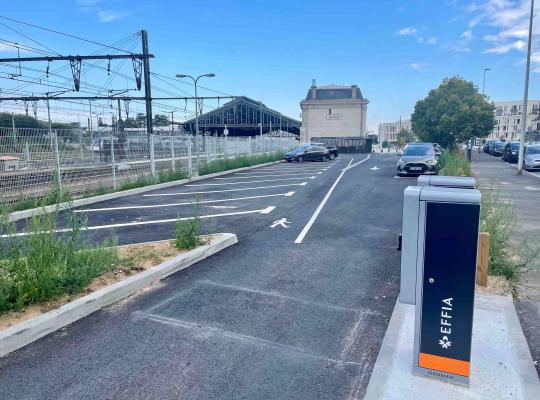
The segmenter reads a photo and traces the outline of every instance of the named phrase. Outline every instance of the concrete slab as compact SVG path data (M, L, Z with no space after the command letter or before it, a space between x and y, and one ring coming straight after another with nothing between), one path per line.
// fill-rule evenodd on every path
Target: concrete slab
M364 399L431 399L507 399L540 399L540 383L512 301L511 296L477 295L475 303L472 348L470 387L465 387L418 376L412 374L413 353L414 307L397 302L374 369Z

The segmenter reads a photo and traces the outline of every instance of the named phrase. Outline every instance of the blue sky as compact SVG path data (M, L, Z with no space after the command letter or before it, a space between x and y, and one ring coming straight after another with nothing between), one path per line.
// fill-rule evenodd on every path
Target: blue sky
M106 43L112 43L143 28L149 31L150 49L156 56L151 65L152 71L171 77L178 72L194 74L213 72L218 76L200 83L211 88L236 95L245 95L262 101L267 105L295 118L300 117L299 101L305 96L313 77L320 84L358 84L370 102L368 110L368 128L375 131L379 122L408 118L418 98L422 98L446 76L460 75L482 87L483 68L491 68L487 75L486 92L492 100L518 100L523 96L524 64L529 0L438 0L320 1L276 0L270 1L182 0L174 1L70 0L48 1L3 2L0 14ZM64 54L93 52L96 46L0 20L35 40ZM35 45L4 26L0 26L0 38ZM530 98L540 98L540 74L534 72L531 77ZM540 51L533 56L533 69L540 72ZM12 54L14 50L0 45L1 56ZM11 84L1 80L0 87Z

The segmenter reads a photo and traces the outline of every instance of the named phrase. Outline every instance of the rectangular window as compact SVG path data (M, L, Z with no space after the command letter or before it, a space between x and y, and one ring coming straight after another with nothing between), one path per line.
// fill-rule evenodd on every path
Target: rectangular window
M329 109L328 112L329 115L333 114L332 113L332 109Z

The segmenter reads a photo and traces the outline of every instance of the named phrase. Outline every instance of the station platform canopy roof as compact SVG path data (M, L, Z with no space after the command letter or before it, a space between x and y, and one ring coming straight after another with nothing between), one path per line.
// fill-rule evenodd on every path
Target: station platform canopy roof
M244 96L240 96L226 103L222 106L199 116L199 132L202 133L208 132L212 134L222 134L225 128L227 128L230 136L252 136L260 133L260 124L262 124L263 132L265 133L278 130L285 131L295 134L299 134L301 122L292 118L286 116L275 110L269 108L260 102ZM195 117L182 123L185 130L195 134Z

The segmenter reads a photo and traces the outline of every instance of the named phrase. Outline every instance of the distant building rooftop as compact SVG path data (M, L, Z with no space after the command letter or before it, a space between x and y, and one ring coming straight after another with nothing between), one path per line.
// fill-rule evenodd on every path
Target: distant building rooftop
M308 92L305 101L316 100L347 100L351 99L364 100L360 88L356 85L347 86L341 85L333 85L318 86L312 85Z

